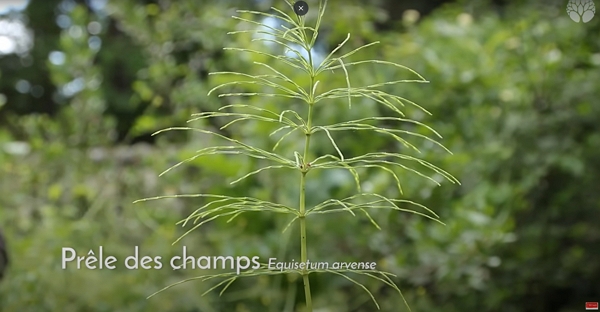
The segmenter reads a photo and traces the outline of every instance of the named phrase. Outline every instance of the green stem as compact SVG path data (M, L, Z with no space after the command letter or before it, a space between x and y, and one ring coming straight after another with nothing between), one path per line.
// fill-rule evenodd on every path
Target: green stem
M314 71L312 68L312 56L311 49L308 49L309 63L311 67L310 88L310 92L308 113L305 144L302 163L300 182L300 201L299 208L300 216L301 252L301 263L307 263L308 259L307 251L306 218L306 206L305 202L306 196L306 175L309 169L309 163L307 160L312 129L312 120L314 101L313 86L314 88ZM311 312L313 311L308 268L304 268L302 271L302 275L305 295L306 309L307 312Z
M311 123L313 108L313 104L309 102L309 110L307 124L307 131L305 143L303 162L302 166L307 169L301 170L300 187L300 216L301 248L301 262L306 264L308 259L307 252L306 225L306 207L305 203L306 193L306 177L308 162L306 161L310 144L311 130ZM313 312L308 268L305 268L302 273L306 302L307 312Z
M301 245L301 263L306 263L308 259L307 254L306 231L305 204L305 177L306 173L302 171L301 176L301 183L300 206L300 219ZM313 312L312 303L311 292L310 288L309 275L307 268L302 271L302 275L304 287L307 312Z

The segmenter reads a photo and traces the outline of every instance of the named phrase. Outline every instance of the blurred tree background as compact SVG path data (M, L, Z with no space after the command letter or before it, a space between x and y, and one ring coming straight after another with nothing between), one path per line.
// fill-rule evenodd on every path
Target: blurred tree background
M146 300L146 296L174 282L204 273L198 270L127 270L121 266L114 270L60 269L61 246L73 247L82 254L103 245L105 253L124 259L139 245L142 255L169 257L180 255L184 244L193 255L240 255L297 259L296 228L280 234L287 221L265 214L244 214L230 224L218 221L199 229L178 244L170 244L186 230L174 224L202 204L201 200L167 200L132 205L133 200L152 196L182 193L212 193L261 197L296 205L297 183L276 170L233 187L228 183L257 165L256 161L237 157L203 157L160 178L157 174L215 139L187 133L151 136L156 129L184 125L190 115L232 103L206 93L224 79L208 72L234 70L247 73L257 69L252 61L271 62L261 56L229 53L222 47L253 47L270 50L243 35L230 36L225 33L250 27L230 18L237 9L268 10L272 6L285 8L284 1L132 0L33 0L28 1L0 1L0 152L0 227L5 232L12 263L0 287L0 311L270 311L300 311L303 302L302 281L293 277L262 277L239 280L219 298L218 292L200 296L215 283L187 282ZM375 40L382 43L359 53L355 58L384 59L412 67L432 83L396 85L392 91L424 106L433 116L409 109L409 116L429 124L444 136L442 143L455 153L451 156L425 142L418 143L424 158L448 170L462 182L461 187L447 183L440 187L409 175L404 178L405 198L421 202L440 214L446 227L421 218L387 212L374 215L383 228L380 232L365 221L346 216L309 221L310 261L375 261L378 268L399 275L396 280L414 311L582 311L585 301L600 301L600 87L600 17L585 24L573 22L565 12L567 1L433 1L330 1L315 53L325 55L351 32L347 50ZM314 301L320 312L376 311L366 292L348 281L331 275L314 275ZM348 193L354 184L352 178L332 170L311 178L308 185L311 202ZM351 111L340 101L319 112L318 123L385 113L370 102L353 104ZM363 132L337 139L349 154L398 147L388 139ZM355 85L398 79L398 70L379 66L348 68ZM248 123L229 135L262 146L276 143L268 126ZM405 311L401 299L391 290L376 282L361 280L373 291L383 311ZM363 186L371 191L394 194L390 177L372 173ZM298 148L292 139L280 147L289 153ZM343 73L332 73L330 83L345 82ZM243 98L245 105L264 103L264 98ZM319 1L310 1L309 19ZM328 148L327 141L316 141L317 148ZM304 82L301 73L289 74ZM215 121L204 126L219 128Z

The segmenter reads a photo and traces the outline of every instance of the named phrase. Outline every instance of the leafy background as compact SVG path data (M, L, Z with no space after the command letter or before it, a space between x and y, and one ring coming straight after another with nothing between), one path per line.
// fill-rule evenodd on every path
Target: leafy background
M170 244L186 230L174 224L201 204L201 200L171 200L131 204L136 199L157 195L204 192L253 196L295 204L298 184L284 171L273 171L232 187L228 183L259 165L255 160L218 156L202 158L159 178L157 174L208 144L219 143L212 138L183 132L152 137L152 131L185 124L190 114L214 109L230 103L206 92L226 79L207 72L234 70L244 72L260 70L252 61L271 62L267 58L223 51L223 47L273 48L252 42L250 35L227 36L226 32L250 27L229 17L238 9L268 10L272 6L286 8L282 1L255 1L141 0L117 1L31 0L23 10L2 13L0 21L24 25L30 36L20 36L3 31L0 36L13 36L18 49L0 53L0 226L7 237L12 264L0 286L0 311L300 311L303 300L301 280L293 277L257 277L238 281L219 298L218 292L199 296L214 284L197 282L184 283L147 300L146 296L172 283L204 273L197 270L81 270L60 268L60 248L67 245L83 253L98 246L121 260L133 253L133 246L140 246L142 254L170 258L187 246L193 255L255 255L290 260L298 257L297 228L280 234L287 221L268 214L244 214L231 223L217 221L194 232L177 245ZM600 18L585 24L573 22L565 12L566 1L419 1L330 1L316 53L326 54L351 33L348 49L373 41L382 41L354 58L379 58L406 65L430 80L431 84L401 84L385 90L411 99L432 112L432 117L411 109L408 116L427 123L444 136L442 143L455 153L450 155L426 142L415 141L425 159L450 171L463 185L443 183L441 187L412 175L403 176L404 198L419 201L438 212L447 226L405 214L383 213L375 215L383 230L376 230L368 221L344 215L309 220L309 258L314 261L377 261L377 268L393 272L413 311L581 311L585 301L600 301L600 191L600 88ZM367 293L345 280L325 274L312 277L315 305L324 311L375 311ZM342 172L331 171L312 176L308 183L309 204L352 192L353 180ZM355 103L350 111L342 100L324 105L315 119L320 124L386 112L369 102ZM365 133L337 137L345 152L351 154L398 148L392 140ZM403 72L380 66L349 67L352 83L358 85L399 79ZM260 146L273 146L270 125L248 123L229 135ZM396 293L375 282L363 280L386 312L405 308ZM394 184L387 175L372 173L364 183L372 191L393 195ZM262 98L244 98L244 104L291 105ZM285 155L300 149L293 137L280 147ZM313 153L330 152L326 138L315 141ZM328 74L330 85L344 84L343 72ZM308 83L306 76L289 72L300 83ZM308 1L314 11L318 2Z

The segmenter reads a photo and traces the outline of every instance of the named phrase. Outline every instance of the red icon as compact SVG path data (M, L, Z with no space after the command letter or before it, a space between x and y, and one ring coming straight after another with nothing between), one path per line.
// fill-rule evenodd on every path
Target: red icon
M586 305L586 310L599 310L599 303L597 302L586 302L585 307Z

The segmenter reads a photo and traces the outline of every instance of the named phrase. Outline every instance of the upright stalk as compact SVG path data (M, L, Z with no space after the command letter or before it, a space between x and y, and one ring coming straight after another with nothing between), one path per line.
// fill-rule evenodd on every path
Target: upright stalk
M300 205L299 209L300 213L299 223L300 221L301 243L301 263L307 263L308 258L307 253L306 224L306 207L305 203L306 191L306 178L308 162L306 160L310 143L310 130L313 105L309 103L309 116L307 124L307 128L308 128L306 136L304 153L300 181ZM308 268L305 267L302 272L305 294L307 310L308 312L312 312L312 301L310 287Z
M300 219L299 217L301 236L301 263L306 263L308 259L307 257L306 230L305 205L305 178L306 172L302 172L300 181L301 186L300 201ZM305 267L302 271L303 282L304 286L305 296L307 311L312 312L312 302L310 286L308 268Z
M301 244L301 263L307 264L308 259L307 250L306 227L306 206L305 202L306 196L306 175L309 169L309 163L307 160L312 129L312 120L314 101L313 86L314 88L314 70L310 70L310 91L308 114L306 132L305 144L302 163L300 182L300 199L299 208L300 216L299 220L300 224ZM306 307L308 312L313 312L309 276L309 268L305 267L302 271L302 275L305 295ZM307 49L309 59L309 63L312 67L312 56L311 49Z

